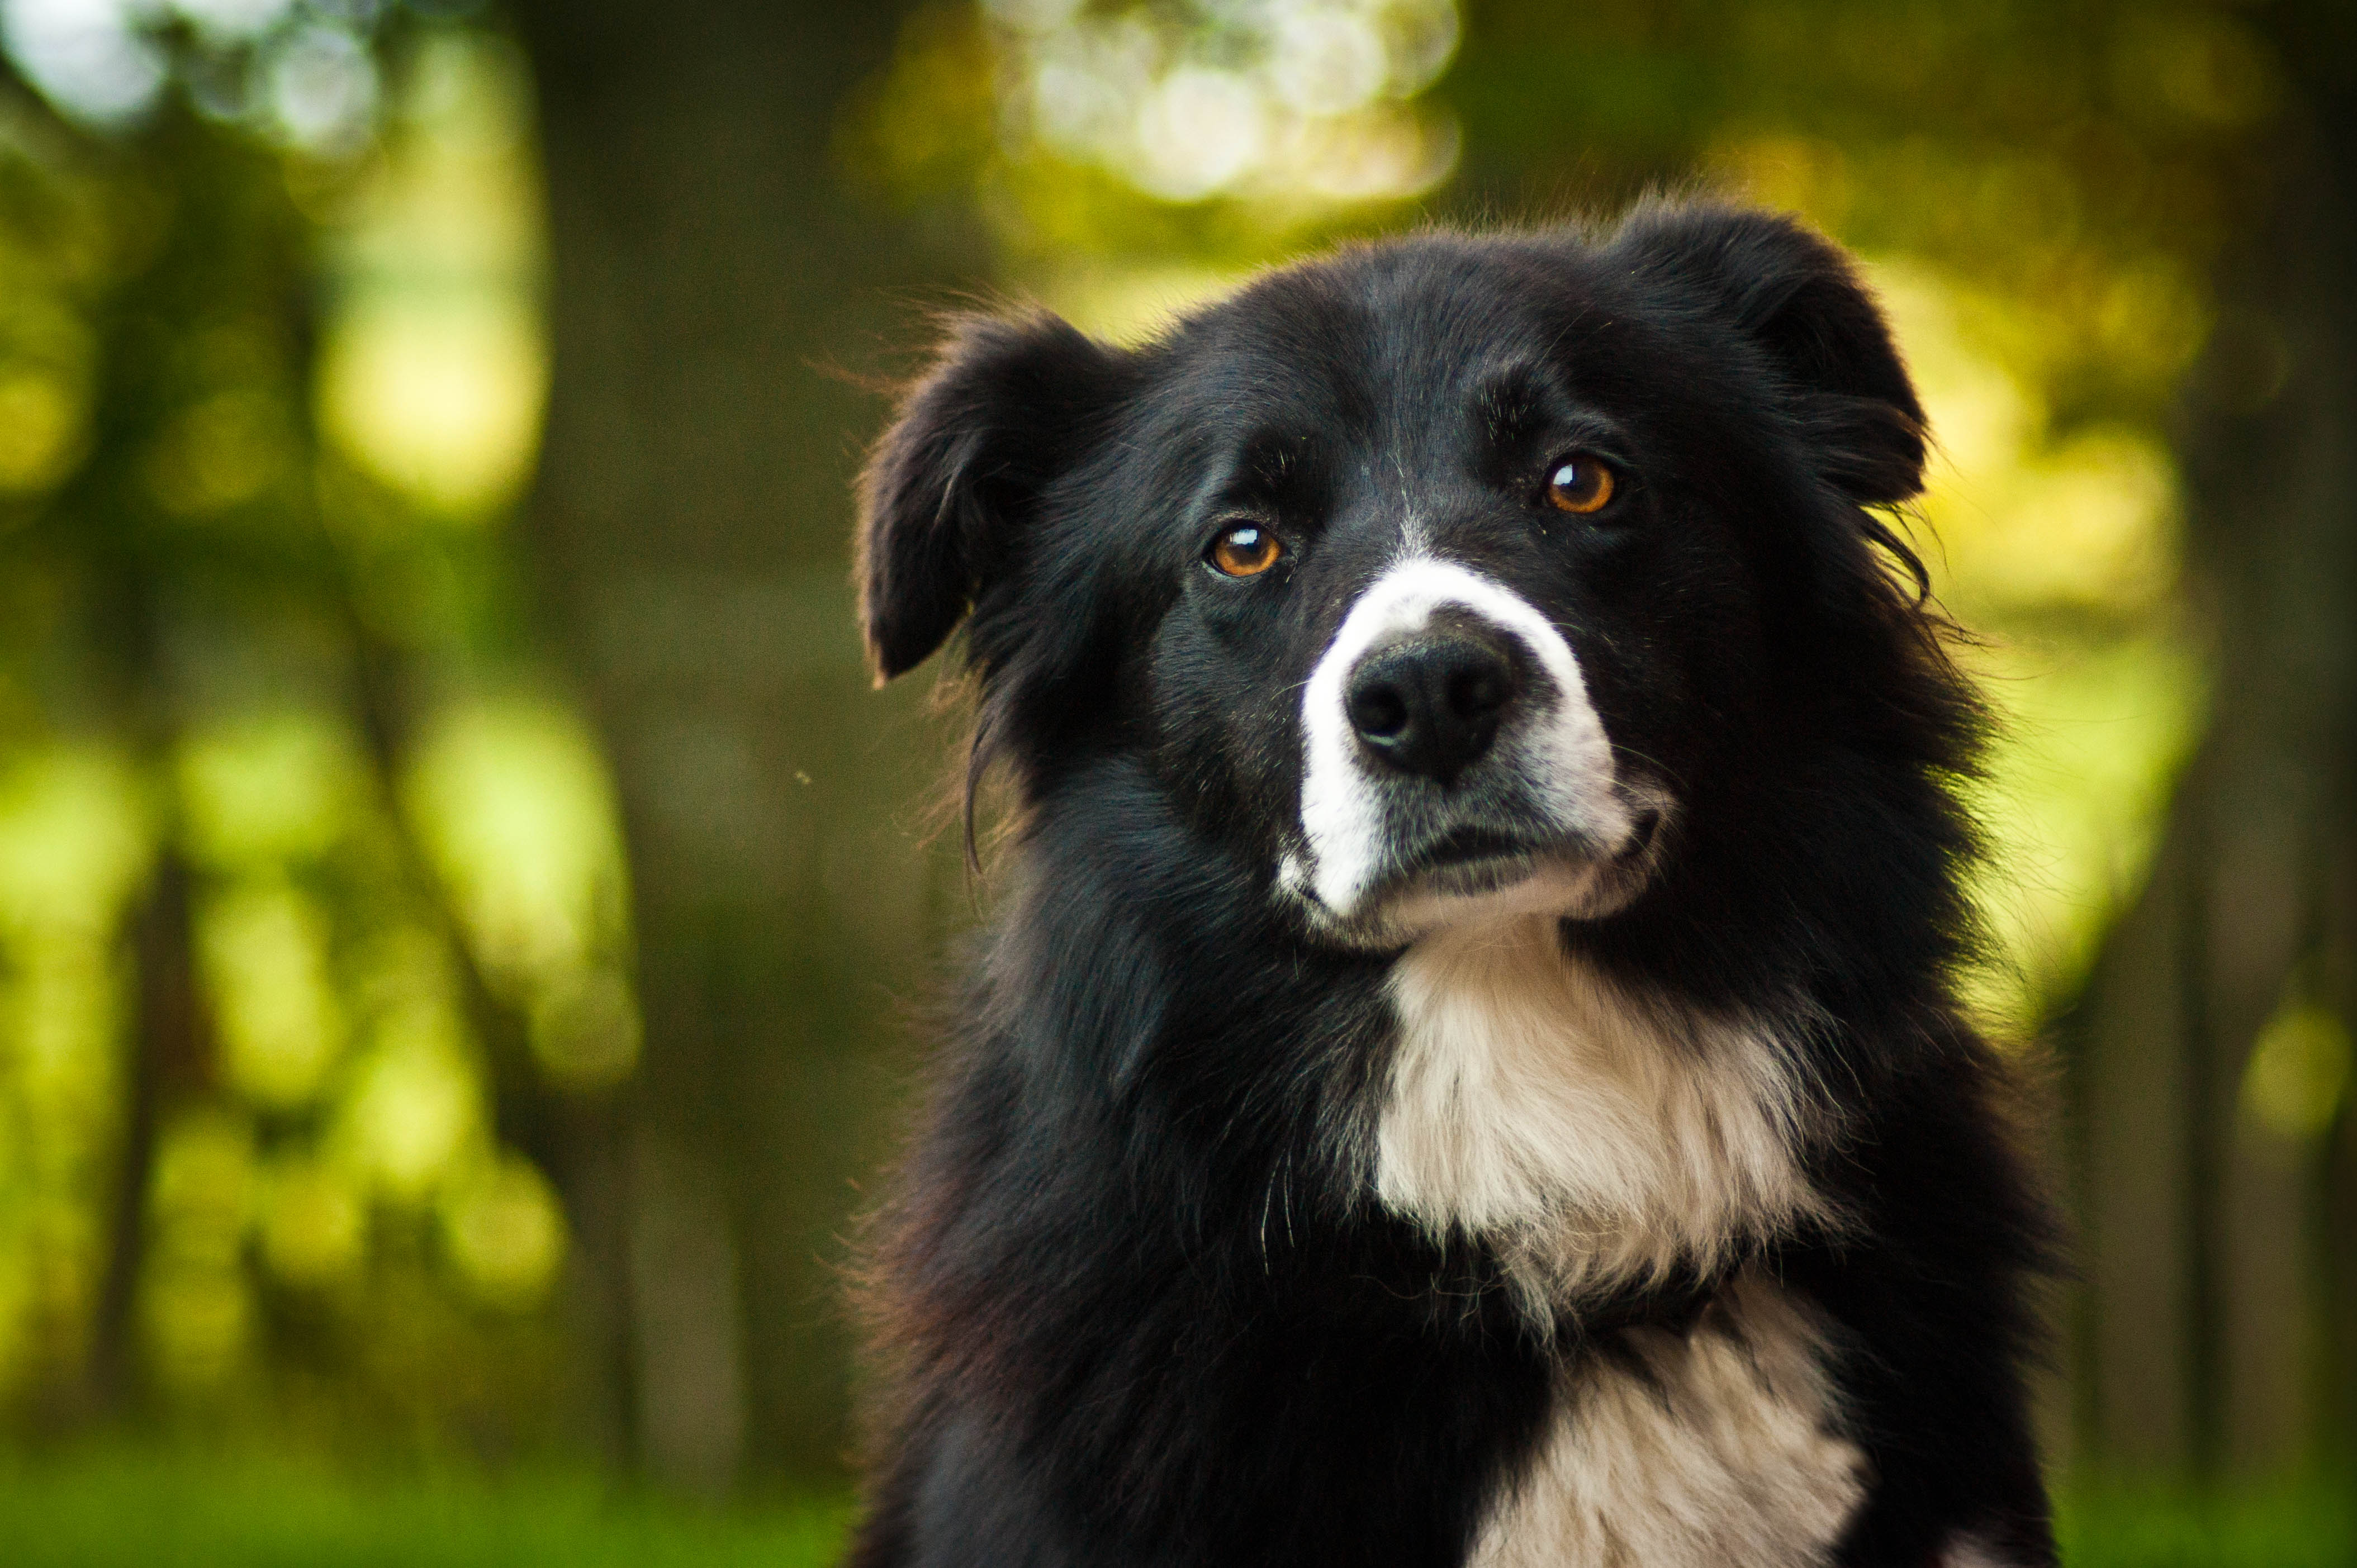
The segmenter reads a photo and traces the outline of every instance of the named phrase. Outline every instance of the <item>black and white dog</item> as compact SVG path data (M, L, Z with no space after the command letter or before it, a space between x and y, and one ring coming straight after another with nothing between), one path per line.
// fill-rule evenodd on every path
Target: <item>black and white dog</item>
M1010 884L874 1263L888 1402L858 1565L1245 1565L1988 1568L2054 1560L2023 1383L2048 1221L2007 1132L2005 1077L1951 996L1973 929L1959 882L1975 844L1957 796L1981 724L1901 544L1871 510L1918 492L1923 415L1879 313L1838 251L1787 220L1721 207L1652 204L1605 233L1426 234L1276 271L1129 351L1048 318L967 320L908 399L866 474L862 564L866 634L884 676L918 665L963 621L980 698L974 768L1006 766L1021 801Z

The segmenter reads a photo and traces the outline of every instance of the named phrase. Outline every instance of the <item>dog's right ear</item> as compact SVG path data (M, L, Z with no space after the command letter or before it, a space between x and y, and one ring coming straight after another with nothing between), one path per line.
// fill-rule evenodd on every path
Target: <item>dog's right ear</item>
M976 316L957 321L930 371L909 392L893 424L874 448L860 484L861 517L856 569L865 637L879 683L915 667L943 643L995 575L1036 510L1046 485L1076 460L1086 436L1114 400L1122 353L1092 340L1056 317L1043 313L1022 320Z

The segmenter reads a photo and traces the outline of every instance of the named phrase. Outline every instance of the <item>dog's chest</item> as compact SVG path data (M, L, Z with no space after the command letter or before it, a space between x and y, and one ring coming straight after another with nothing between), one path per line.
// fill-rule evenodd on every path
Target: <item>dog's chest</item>
M1708 1270L1733 1258L1745 1243L1825 1216L1800 1163L1811 1117L1784 1055L1766 1029L1628 994L1564 950L1555 921L1541 917L1442 934L1414 946L1396 962L1389 985L1398 1034L1376 1131L1376 1190L1382 1203L1438 1238L1459 1233L1495 1247L1524 1308L1544 1320L1591 1292L1665 1276L1685 1262Z
M1497 1251L1523 1309L1544 1325L1612 1287L1734 1264L1746 1244L1826 1215L1800 1163L1811 1117L1784 1055L1765 1029L1628 995L1564 952L1553 921L1541 919L1429 940L1401 958L1391 979L1398 1036L1377 1133L1377 1191L1383 1204L1435 1234L1477 1237ZM1816 1319L1766 1278L1744 1270L1723 1288L1689 1331L1641 1327L1614 1336L1614 1353L1577 1352L1559 1368L1548 1429L1527 1466L1496 1498L1471 1561L1476 1568L1684 1568L1733 1562L1795 1568L1823 1561L1863 1492L1864 1458L1840 1434L1841 1415Z
M1747 1272L1729 1284L1689 1332L1636 1328L1619 1335L1613 1354L1586 1356L1561 1369L1549 1426L1522 1473L1510 1478L1492 1505L1468 1568L1703 1568L1738 1563L1760 1568L1810 1568L1825 1561L1864 1495L1867 1479L1865 1455L1844 1436L1823 1333L1811 1313L1763 1276Z

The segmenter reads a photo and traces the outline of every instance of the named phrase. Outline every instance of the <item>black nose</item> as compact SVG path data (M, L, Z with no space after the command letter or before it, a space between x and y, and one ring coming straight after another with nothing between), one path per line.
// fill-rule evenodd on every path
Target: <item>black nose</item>
M1491 748L1501 716L1516 693L1516 671L1505 650L1485 639L1459 632L1394 642L1370 653L1352 671L1345 698L1345 712L1359 736L1376 755L1401 770L1448 784Z

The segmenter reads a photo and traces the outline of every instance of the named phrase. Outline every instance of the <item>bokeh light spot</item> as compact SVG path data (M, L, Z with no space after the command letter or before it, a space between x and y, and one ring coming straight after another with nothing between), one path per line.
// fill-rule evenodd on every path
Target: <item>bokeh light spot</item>
M48 489L66 478L81 453L85 409L82 402L55 377L16 371L0 373L0 492L30 492Z
M448 1253L461 1278L486 1302L511 1311L537 1305L554 1283L565 1251L565 1226L555 1195L539 1171L528 1163L511 1158L490 1161L469 1180L455 1185L442 1208L443 1232Z
M325 917L308 897L289 883L258 877L234 886L206 902L199 914L199 948L222 1045L224 1076L258 1103L279 1108L297 1107L318 1095L345 1040L343 1011L329 972Z
M367 1237L367 1208L346 1175L332 1165L306 1156L277 1162L264 1182L259 1236L263 1256L275 1277L293 1285L318 1286L351 1276L363 1260Z
M2341 1111L2352 1074L2352 1044L2349 1027L2335 1012L2312 1001L2287 1000L2262 1033L2249 1059L2241 1088L2241 1108L2247 1119L2282 1138L2302 1144L2313 1141L2331 1127Z
M178 769L184 835L194 857L227 868L275 860L302 860L319 856L333 845L348 825L361 775L354 743L326 714L298 710L261 716L199 732L182 746Z
M413 1203L425 1198L480 1129L477 1079L457 1024L446 1005L424 996L386 1012L378 1021L374 1041L342 1106L339 1142L354 1166L368 1173L390 1197Z

